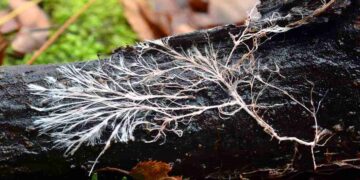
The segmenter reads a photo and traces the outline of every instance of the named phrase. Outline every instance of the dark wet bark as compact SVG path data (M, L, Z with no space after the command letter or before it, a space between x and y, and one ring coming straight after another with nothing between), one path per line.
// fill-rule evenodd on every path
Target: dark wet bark
M256 53L257 59L265 63L275 60L286 80L275 82L282 86L295 88L298 96L309 97L309 87L303 84L305 78L315 84L316 101L328 90L318 114L319 123L322 128L327 129L335 134L325 146L316 148L316 155L318 163L325 163L337 160L358 158L360 145L360 69L359 28L355 21L359 12L359 5L357 1L346 1L339 0L325 13L307 25L276 36L271 40L262 45ZM304 176L313 171L309 148L286 142L280 143L270 138L247 114L240 113L228 120L222 120L211 114L206 114L200 119L194 122L181 138L170 135L163 146L158 143L146 144L140 141L113 145L101 159L97 167L111 166L129 169L139 161L144 161L150 159L174 163L174 174L200 179L205 177L238 176L239 172L247 172L264 168L284 168L286 164L292 162L294 170ZM63 79L56 69L59 65L44 65L40 66L0 67L0 178L28 177L33 176L38 178L67 176L72 178L78 176L85 178L91 162L101 150L102 146L94 147L82 147L73 157L62 157L63 150L52 148L51 139L44 135L40 137L32 123L37 112L31 109L29 105L41 106L40 98L30 95L26 86L31 83L45 85L44 78L50 76ZM313 129L309 128L313 123L301 117L302 110L293 106L286 106L264 114L280 133L307 138L312 136ZM220 49L228 49L233 46L228 34L239 32L243 27L229 25L210 30L172 37L168 40L173 47L188 48L193 45L200 46L207 43L209 37L211 42ZM279 12L284 15L296 8L313 9L313 1L264 0L260 10L264 17L274 12ZM335 165L319 169L319 174L314 176L337 175L342 168ZM134 57L136 52L132 47L117 50L113 56L121 54L129 58ZM260 171L248 176L255 177L269 177L268 171ZM276 100L277 94L267 94L264 98L270 102ZM298 17L277 23L285 25L291 21L296 21ZM86 63L85 68L91 69L96 61ZM166 66L166 57L163 62ZM241 53L241 49L235 53Z

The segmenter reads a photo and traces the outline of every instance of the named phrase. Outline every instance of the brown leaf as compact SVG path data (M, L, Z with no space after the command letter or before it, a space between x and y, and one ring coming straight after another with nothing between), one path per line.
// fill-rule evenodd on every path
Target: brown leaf
M28 8L18 15L17 19L21 27L21 28L15 39L12 41L12 46L14 50L20 53L27 53L32 52L40 47L46 40L49 34L49 32L45 29L50 27L50 23L47 16L39 6L33 5ZM21 6L28 1L25 0L9 0L9 4L12 9L15 9Z
M17 21L14 19L12 19L6 22L2 25L0 27L0 32L1 34L5 34L15 31L19 29L19 25ZM9 13L9 11L5 10L4 11L0 11L0 18L3 17Z
M188 24L184 23L182 24L178 24L174 25L173 29L173 33L171 34L182 34L191 32L196 30L196 29Z
M178 16L174 15L181 11L182 8L177 5L176 1L162 0L120 0L124 9L124 13L129 23L137 34L141 41L142 40L157 39L168 35L173 34L173 30L172 25L173 19Z
M207 12L208 10L208 6L209 0L188 0L189 4L192 9L192 10L200 12Z
M152 9L156 15L156 18L151 19L152 23L159 27L166 35L170 35L186 33L196 30L193 26L191 22L190 23L192 13L193 13L186 0L169 1L167 0L150 0Z
M147 2L144 0L120 0L121 3L124 9L124 14L127 19L127 20L133 29L137 34L140 40L146 40L155 39L157 35L153 32L151 27L149 23L144 16L142 12L142 6L148 6Z
M141 162L136 165L130 172L130 176L137 180L180 180L183 178L179 177L169 177L168 174L171 170L171 166L167 163L162 162L158 161L148 161L144 162Z
M147 11L151 11L154 13L150 14L149 13L145 14L146 18L148 18L150 22L156 26L159 30L167 35L173 34L172 27L172 22L178 13L179 13L183 12L184 6L181 6L178 2L180 1L158 0L149 0L150 4L149 9L148 7Z
M259 0L221 0L223 1L215 0L209 0L209 8L208 12L210 17L213 19L216 24L240 23L246 20L247 17L251 10L256 7L256 6L259 2ZM257 15L259 15L258 12Z
M8 47L8 43L1 35L0 33L0 65L2 65L4 60L6 48Z
M125 14L130 24L142 40L147 39L152 39L170 35L190 32L197 29L214 27L214 26L231 23L240 24L244 22L248 16L250 11L255 8L255 12L257 12L255 6L260 0L181 0L121 0L125 10ZM255 14L260 15L258 13L254 13Z

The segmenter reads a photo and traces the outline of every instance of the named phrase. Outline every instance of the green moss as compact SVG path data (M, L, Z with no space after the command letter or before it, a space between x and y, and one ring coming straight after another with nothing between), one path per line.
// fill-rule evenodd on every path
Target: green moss
M91 176L91 180L98 180L98 176L97 173L93 173Z
M53 44L36 60L35 64L63 63L77 61L98 59L98 55L106 54L120 46L132 44L136 41L136 34L132 31L123 15L123 10L117 0L98 1L98 0L67 29L54 44ZM88 0L65 1L63 0L44 0L41 5L50 17L52 25L56 27L51 30L53 34L66 20L80 9ZM22 64L31 58L32 54L27 54L24 59L16 62L12 61L12 64Z
M0 10L8 8L7 7L7 1L0 1Z

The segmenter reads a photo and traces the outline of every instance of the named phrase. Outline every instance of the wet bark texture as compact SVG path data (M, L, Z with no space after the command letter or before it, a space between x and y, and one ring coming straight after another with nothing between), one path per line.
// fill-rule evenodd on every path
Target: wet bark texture
M261 46L255 55L262 62L276 61L286 79L275 83L294 88L298 96L309 97L309 87L303 83L305 78L315 84L315 98L317 102L328 90L318 114L319 126L335 134L324 147L317 147L315 154L318 163L323 164L333 163L337 160L359 158L360 138L360 39L359 35L360 27L358 19L360 1L354 0L337 0L330 9L307 25L276 36ZM293 171L284 174L285 177L341 177L346 180L346 175L360 175L355 169L348 169L351 165L343 166L334 165L319 168L317 172L313 172L309 148L292 143L273 140L249 117L242 112L228 120L222 120L211 114L205 114L199 120L192 123L181 138L174 135L168 136L166 143L162 145L158 143L146 144L140 141L131 142L127 144L114 144L101 159L97 167L109 166L130 169L138 162L150 159L173 163L173 174L196 179L219 179L225 177L239 177L239 173L259 171L245 175L251 178L261 177L268 178L276 176L265 168L285 168L287 164L292 164ZM46 85L43 79L47 76L53 76L59 80L64 78L56 71L57 65L42 65L38 66L0 67L0 178L8 178L33 177L37 178L74 177L87 178L86 174L103 145L95 147L83 147L72 157L62 157L63 150L54 148L50 138L44 135L40 136L32 123L38 113L30 108L29 105L41 105L40 98L30 95L26 86L31 83ZM302 110L290 105L264 114L272 125L282 134L307 138L313 136L313 129L309 128L314 122L301 117ZM172 47L188 48L194 45L201 46L208 42L207 36L216 48L227 50L233 46L228 32L237 33L244 27L229 25L209 30L200 31L189 34L171 37L169 42ZM297 8L310 9L314 1L264 0L259 8L264 18L275 12L285 15ZM116 50L113 56L121 54L128 58L134 57L136 52L132 47ZM267 94L263 97L270 102L276 100L277 94ZM91 69L96 61L76 64ZM278 24L284 24L295 21L297 17L293 17ZM137 136L143 136L140 131ZM240 54L242 50L235 52Z

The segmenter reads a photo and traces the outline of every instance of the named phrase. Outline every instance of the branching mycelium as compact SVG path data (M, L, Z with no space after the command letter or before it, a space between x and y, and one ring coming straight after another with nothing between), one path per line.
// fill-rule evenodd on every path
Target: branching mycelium
M174 133L181 137L183 133L183 126L195 120L206 111L217 111L220 118L228 118L241 111L245 112L255 120L260 127L268 134L279 141L292 141L302 145L311 147L313 156L314 167L316 167L315 159L313 150L325 136L318 128L316 114L320 103L314 103L310 97L309 107L297 99L287 90L272 84L270 80L273 75L281 76L279 67L274 63L272 68L263 65L255 59L254 54L264 37L273 34L285 32L298 26L282 27L272 24L271 19L268 26L255 31L251 27L247 21L243 31L236 35L230 34L234 46L225 57L218 56L217 50L210 43L204 47L195 47L185 50L174 49L168 44L167 39L139 44L138 49L139 56L132 59L124 59L124 57L113 56L107 62L101 62L96 66L90 69L71 65L60 67L59 71L67 82L66 84L49 77L47 86L29 85L32 94L40 96L49 104L44 107L32 107L40 111L49 112L49 115L39 117L35 122L43 133L49 133L58 146L66 148L66 154L74 154L82 144L94 145L102 142L106 137L105 147L96 160L110 147L111 142L127 142L135 139L133 132L137 129L149 132L149 138L145 142L155 142L162 138L165 142L167 134ZM314 140L306 140L296 137L281 135L261 116L260 112L292 102L298 105L314 119ZM215 102L200 102L197 94L202 91L219 91L224 91L228 96ZM267 91L275 91L283 95L284 101L276 104L260 102L261 96ZM158 55L169 59L168 63L160 62L161 58L146 56L146 51L158 51ZM239 57L234 57L234 53L240 45L248 51ZM248 92L247 96L242 92Z

